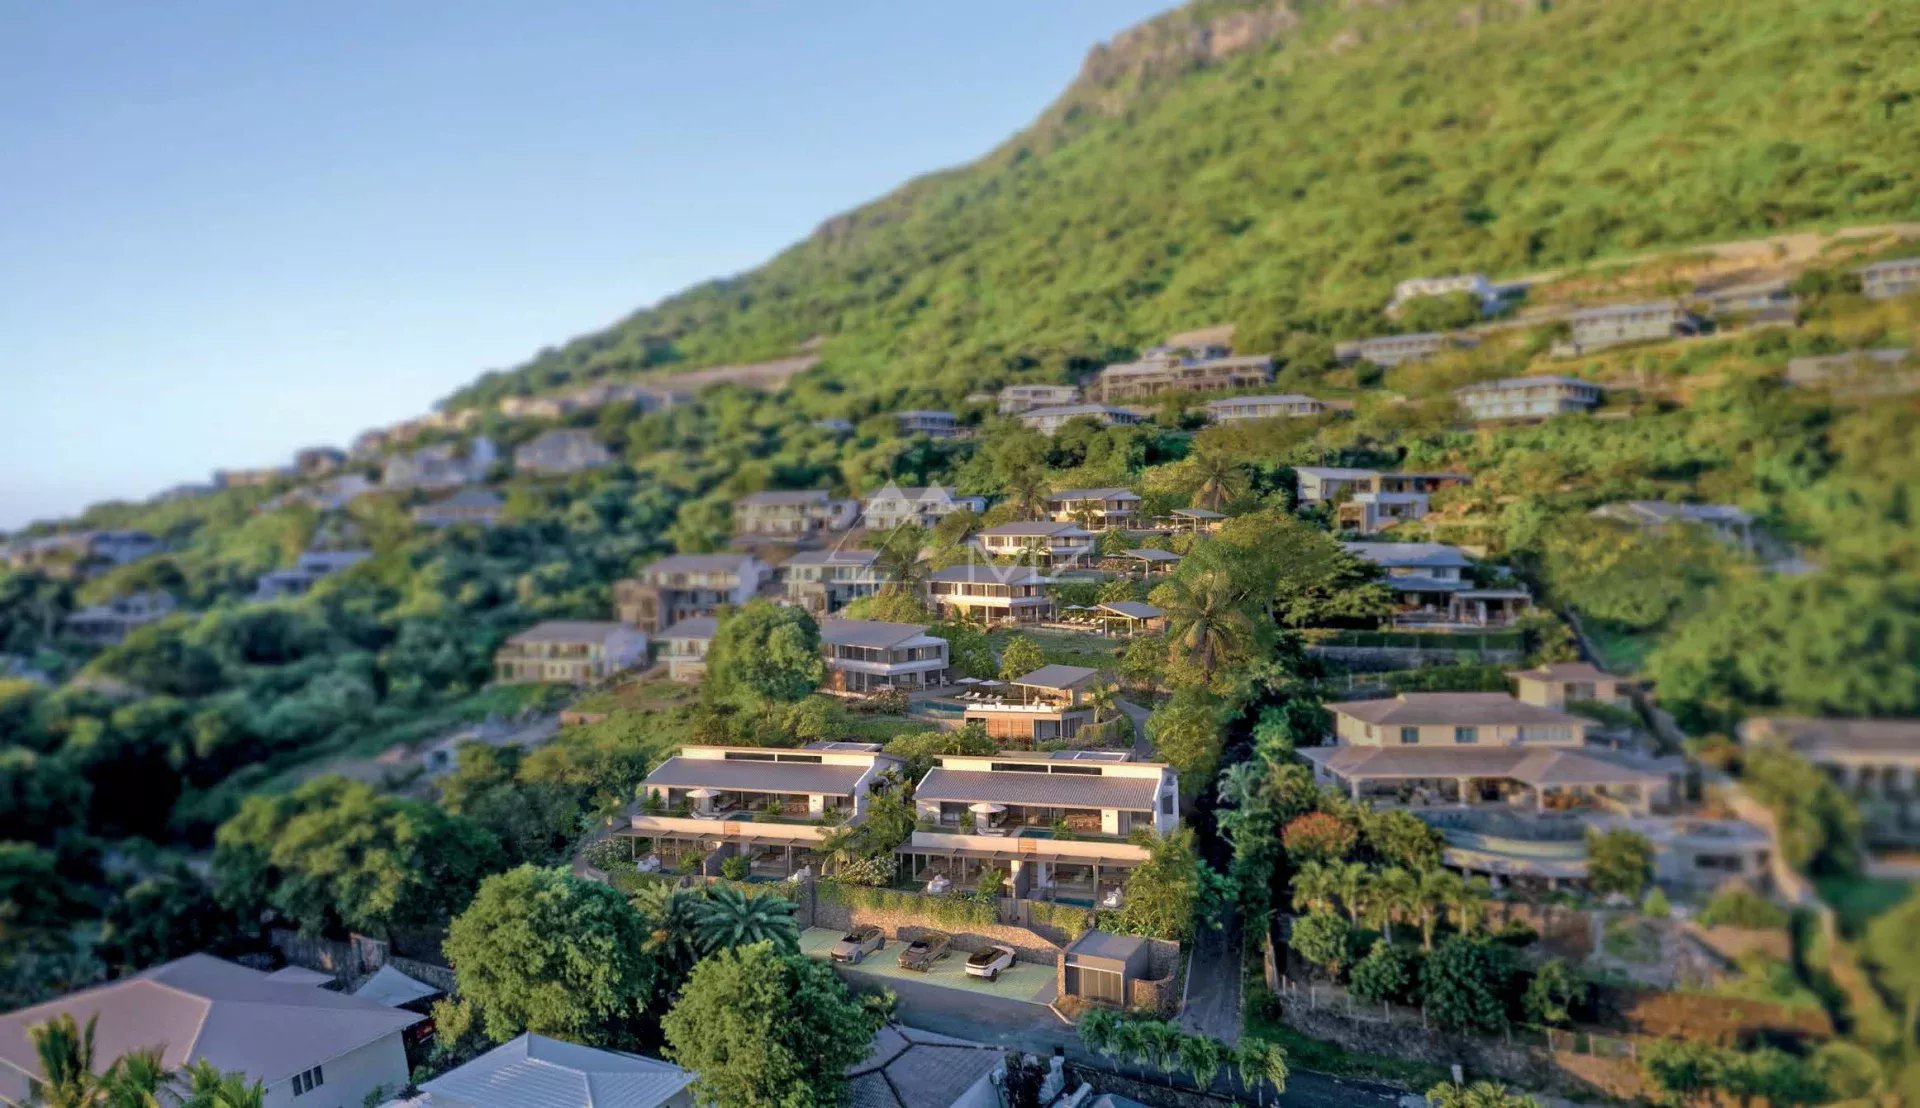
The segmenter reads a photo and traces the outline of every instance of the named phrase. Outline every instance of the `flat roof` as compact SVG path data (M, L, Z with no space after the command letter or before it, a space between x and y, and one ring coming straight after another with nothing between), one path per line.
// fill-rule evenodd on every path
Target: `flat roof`
M677 755L668 759L645 778L644 785L661 788L709 788L726 791L768 792L794 794L852 796L859 780L873 768L871 764L835 764L714 758L689 758Z
M1055 690L1071 689L1099 675L1099 671L1091 668L1059 664L1049 664L1012 680L1011 684Z
M717 633L718 618L713 617L693 617L677 621L658 634L658 638L662 640L712 640Z
M1474 564L1459 548L1443 543L1406 543L1349 541L1341 544L1349 553L1380 565L1390 567L1465 568Z
M1147 939L1136 935L1126 935L1095 929L1084 932L1066 948L1066 953L1124 962L1128 961L1135 953L1147 946Z
M1376 725L1486 725L1517 724L1571 725L1586 723L1583 719L1559 710L1520 701L1505 693L1437 692L1433 693L1402 693L1392 698L1340 702L1327 705L1328 710Z
M1133 558L1151 564L1181 561L1181 556L1158 548L1137 548L1121 551L1117 556Z
M1044 807L1073 807L1141 811L1153 811L1163 777L1052 773L1015 770L959 770L938 766L930 769L916 790L917 801L984 802Z
M826 618L819 622L819 633L822 644L880 649L887 649L926 635L927 625L861 620Z
M1164 610L1153 605L1136 601L1115 601L1101 603L1098 608L1134 619L1152 619L1161 617L1165 614Z

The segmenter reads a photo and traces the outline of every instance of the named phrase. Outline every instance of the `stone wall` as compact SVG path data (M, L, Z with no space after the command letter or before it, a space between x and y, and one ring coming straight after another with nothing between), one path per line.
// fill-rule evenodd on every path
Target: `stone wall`
M447 993L455 992L454 972L450 967L395 954L383 940L354 935L346 942L304 935L292 930L277 929L268 931L268 942L287 964L332 974L338 982L349 985L357 984L384 965L391 965L397 970Z
M810 901L810 918L805 925L843 931L855 925L877 925L890 939L909 938L922 931L937 930L952 935L954 950L970 953L994 944L1012 947L1021 961L1047 965L1056 964L1061 947L1030 930L1006 925L954 924L945 923L926 913L858 907L831 896L802 897L803 905Z
M1496 901L1489 901L1486 926L1490 930L1498 930L1509 922L1518 922L1530 927L1540 935L1540 949L1549 954L1584 960L1594 952L1594 938L1596 930L1592 913L1584 910L1549 904L1534 904L1521 901Z
M1368 647L1325 644L1312 644L1307 647L1309 654L1335 662L1348 669L1360 672L1376 672L1418 669L1423 667L1462 664L1511 664L1520 662L1523 656L1519 650L1469 648L1457 650L1426 649L1407 647Z

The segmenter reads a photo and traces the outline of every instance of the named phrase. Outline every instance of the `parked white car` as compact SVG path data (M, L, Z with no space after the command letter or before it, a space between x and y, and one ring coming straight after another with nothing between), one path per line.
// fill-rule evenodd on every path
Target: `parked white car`
M1011 967L1016 959L1016 953L1011 947L995 944L969 955L964 971L969 975L994 980L1005 970Z
M867 954L880 950L885 946L884 934L878 926L866 925L852 928L828 951L831 961L853 964L861 962Z

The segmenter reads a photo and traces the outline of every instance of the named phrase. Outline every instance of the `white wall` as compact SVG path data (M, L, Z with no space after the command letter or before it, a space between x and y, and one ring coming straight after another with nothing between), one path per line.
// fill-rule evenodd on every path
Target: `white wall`
M388 1096L396 1095L409 1078L400 1032L396 1031L383 1038L349 1053L321 1063L325 1083L299 1096L294 1095L290 1077L266 1088L263 1108L360 1108L369 1092L382 1086Z

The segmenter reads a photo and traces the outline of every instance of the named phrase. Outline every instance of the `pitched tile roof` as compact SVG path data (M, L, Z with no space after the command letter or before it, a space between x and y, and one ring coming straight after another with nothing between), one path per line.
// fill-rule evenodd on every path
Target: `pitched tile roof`
M711 640L716 636L718 620L714 617L693 617L677 621L656 636L662 640Z
M610 634L626 629L625 625L616 621L550 620L536 624L508 638L507 642L516 644L549 643L604 642Z
M885 649L926 635L927 625L861 620L827 618L819 622L820 641L825 644Z
M1329 710L1375 725L1571 725L1584 723L1580 718L1555 709L1526 703L1503 693L1402 693L1393 698L1340 702L1327 705Z
M1654 784L1667 780L1664 774L1614 760L1597 752L1579 749L1514 746L1493 747L1465 746L1342 746L1301 748L1300 756L1343 778L1386 779L1469 777L1506 778L1537 788L1631 784Z
M694 1080L695 1074L670 1063L627 1053L598 1049L527 1033L421 1085L423 1091L470 1108L660 1108Z
M641 574L741 572L753 559L751 555L732 553L711 553L707 554L678 554L666 556L641 568Z
M868 1057L846 1070L850 1083L849 1108L949 1108L1000 1064L1002 1048L969 1042L897 1024L888 1024L876 1033Z
M26 1029L60 1013L69 1013L82 1025L97 1014L96 1063L101 1068L129 1050L161 1047L163 1064L174 1070L203 1059L224 1071L239 1071L270 1085L413 1025L424 1016L309 985L270 981L265 973L203 954L194 954L152 968L139 974L0 1016L0 1063L37 1075L40 1065Z

